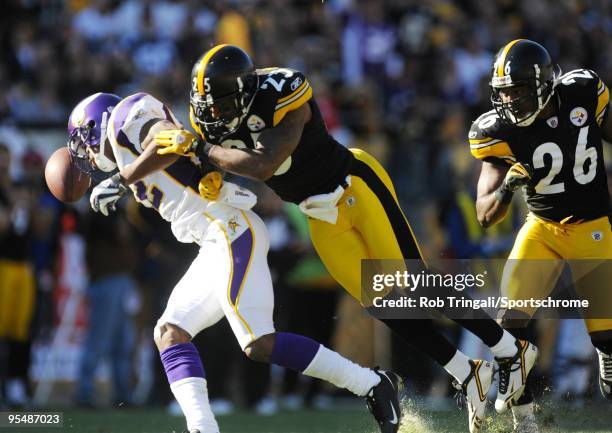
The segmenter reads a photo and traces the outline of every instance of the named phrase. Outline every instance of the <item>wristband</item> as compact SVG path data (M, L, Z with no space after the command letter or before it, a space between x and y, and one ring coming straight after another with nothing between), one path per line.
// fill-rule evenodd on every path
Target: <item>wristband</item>
M494 193L496 200L503 204L508 204L511 202L514 192L507 188L507 184L504 182Z
M205 156L206 155L208 157L213 146L213 144L209 142L205 142L203 146L203 150L202 150Z
M213 145L212 143L198 139L196 142L195 151L196 156L201 159L208 159L208 156Z
M117 173L112 176L111 179L114 182L124 187L127 187L126 183L125 185L125 180L118 171Z

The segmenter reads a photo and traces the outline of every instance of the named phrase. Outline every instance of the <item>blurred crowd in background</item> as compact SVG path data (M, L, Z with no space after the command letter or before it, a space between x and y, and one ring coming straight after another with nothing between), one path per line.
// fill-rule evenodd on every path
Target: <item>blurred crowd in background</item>
M171 404L171 397L152 340L152 326L163 309L169 292L195 256L195 246L179 244L157 215L126 198L116 215L106 218L92 214L86 198L72 207L61 204L52 197L44 184L44 163L52 151L65 144L67 117L72 107L87 95L100 91L125 95L146 90L168 104L186 125L191 65L207 49L220 42L239 45L252 55L257 67L279 66L299 69L307 75L329 129L346 146L363 148L378 158L390 172L402 204L427 257L464 258L505 258L525 213L519 202L506 222L486 232L477 225L473 203L479 164L470 155L466 137L471 121L490 108L488 82L494 53L509 40L524 36L542 43L565 71L583 67L595 70L609 85L612 81L612 2L604 0L256 0L229 1L195 0L11 0L3 2L0 18L0 332L0 407L54 401L86 407L109 404ZM309 335L366 364L391 364L408 378L413 390L437 403L449 395L448 379L428 360L398 342L365 315L329 277L311 248L303 215L260 185L248 185L260 195L256 211L265 219L271 234L270 264L275 278L277 327ZM335 396L315 382L245 360L227 325L223 322L196 338L208 373L210 394L217 412L226 413L237 407L250 407L262 413L274 413L279 407L328 406ZM578 403L593 395L592 351L581 322L540 322L544 354L539 370L557 398L572 396ZM476 356L482 349L450 324L443 324L451 337ZM559 364L550 362L552 353L562 353Z

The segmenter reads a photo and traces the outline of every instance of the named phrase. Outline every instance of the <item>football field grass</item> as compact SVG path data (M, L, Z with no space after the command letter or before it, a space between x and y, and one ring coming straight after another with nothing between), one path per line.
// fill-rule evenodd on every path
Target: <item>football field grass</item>
M236 414L219 418L221 433L375 433L379 431L365 409L353 408L345 409L318 411L304 410L285 412L269 417L258 416L247 412L240 412ZM0 433L18 432L75 433L182 433L184 422L182 418L169 416L160 410L132 409L118 409L114 410L64 411L64 428L1 428ZM538 417L543 433L571 432L576 433L612 433L612 405L594 404L577 409L568 406L544 407ZM407 406L408 414L403 421L400 433L444 433L467 432L467 415L465 411L434 411ZM493 416L494 409L490 408L489 413L490 417L485 432L506 433L512 432L509 415Z

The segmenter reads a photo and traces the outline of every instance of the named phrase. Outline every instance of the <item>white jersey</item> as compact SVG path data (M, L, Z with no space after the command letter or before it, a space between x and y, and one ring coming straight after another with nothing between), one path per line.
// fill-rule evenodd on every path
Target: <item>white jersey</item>
M218 202L210 202L199 195L198 185L202 175L199 165L194 161L183 157L163 170L157 171L130 185L136 199L145 206L155 208L163 218L171 223L173 233L179 241L188 243L192 242L201 243L203 235L213 219L226 219L237 209L249 209L255 204L256 198L252 192L225 182ZM117 164L120 169L135 161L143 150L141 144L145 137L142 127L152 120L159 119L168 120L182 127L168 107L152 96L145 93L137 93L122 100L113 110L109 119L107 129L109 138Z

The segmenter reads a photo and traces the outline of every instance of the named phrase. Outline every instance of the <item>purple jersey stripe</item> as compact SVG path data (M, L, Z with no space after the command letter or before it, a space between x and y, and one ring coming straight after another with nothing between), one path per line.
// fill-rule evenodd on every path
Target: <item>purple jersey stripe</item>
M136 146L132 143L121 129L125 122L127 116L133 105L147 95L146 93L137 93L122 100L113 111L113 125L112 131L118 144L129 149L136 155L140 153L136 150Z
M123 131L119 130L120 131L115 131L116 139L117 143L121 146L129 149L135 156L139 156L139 153L136 149L133 143L131 142Z
M253 247L253 235L250 228L232 242L231 247L232 251L233 269L232 279L230 287L230 299L232 304L235 305L242 286L243 281L246 276L252 253Z
M184 186L193 189L197 194L199 184L202 174L196 165L187 158L179 158L176 162L164 169L165 172Z

